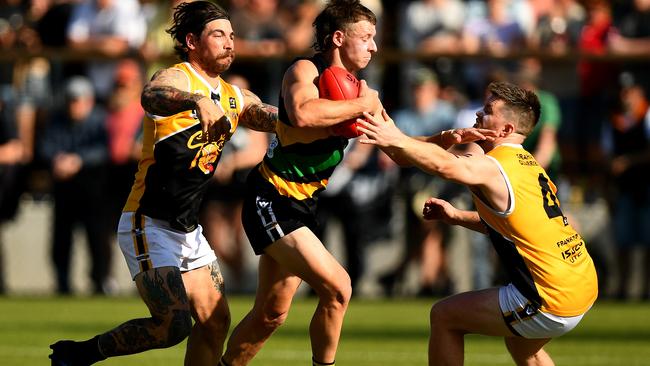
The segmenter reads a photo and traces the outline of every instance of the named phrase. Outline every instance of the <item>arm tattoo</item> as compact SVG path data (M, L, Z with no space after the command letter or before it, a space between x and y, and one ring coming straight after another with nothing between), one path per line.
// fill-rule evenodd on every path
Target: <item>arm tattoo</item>
M143 91L141 98L141 104L146 111L152 114L162 116L170 116L183 111L194 109L197 102L204 96L180 90L175 87L158 85L159 86L147 86Z
M264 132L274 132L278 119L278 108L274 106L260 102L246 105L240 116L239 122L244 126L251 129Z

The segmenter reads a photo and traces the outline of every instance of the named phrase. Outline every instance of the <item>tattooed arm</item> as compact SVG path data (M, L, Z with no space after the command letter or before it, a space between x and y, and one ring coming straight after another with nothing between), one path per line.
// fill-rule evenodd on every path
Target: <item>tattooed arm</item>
M239 122L246 127L257 131L268 132L274 132L278 118L278 108L274 106L264 103L255 94L248 90L242 89L245 104L244 108L240 114Z
M189 82L187 76L180 70L168 68L158 71L144 87L141 97L141 103L144 109L150 114L162 116L170 116L188 110L195 110L200 121L204 132L208 131L208 128L218 122L225 115L220 106L216 105L209 97L189 92ZM229 126L224 126L229 129Z

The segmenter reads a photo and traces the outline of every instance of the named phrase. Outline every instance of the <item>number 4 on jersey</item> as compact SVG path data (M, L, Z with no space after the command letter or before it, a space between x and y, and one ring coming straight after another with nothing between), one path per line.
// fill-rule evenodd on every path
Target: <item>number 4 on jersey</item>
M559 202L556 196L550 188L548 179L544 174L540 173L538 177L538 182L539 182L544 203L544 208L547 214L550 219L557 217L562 217L564 225L567 226L568 224L568 220L563 214L560 208Z

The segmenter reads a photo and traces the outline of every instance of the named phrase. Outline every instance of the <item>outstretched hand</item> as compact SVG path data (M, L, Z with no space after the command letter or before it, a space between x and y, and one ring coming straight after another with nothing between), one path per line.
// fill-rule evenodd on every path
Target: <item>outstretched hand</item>
M441 135L443 144L448 145L463 144L483 140L494 141L495 137L497 137L497 133L493 130L470 127L471 128L465 128L455 129L444 131Z
M382 109L380 113L371 114L364 111L363 118L357 119L357 129L365 134L366 137L359 140L359 142L366 144L372 144L384 148L401 147L408 137L399 130L392 119L388 115L385 109Z
M453 219L454 220L457 209L447 201L434 197L430 197L425 203L423 209L423 218L426 220L440 220L448 224L452 224Z

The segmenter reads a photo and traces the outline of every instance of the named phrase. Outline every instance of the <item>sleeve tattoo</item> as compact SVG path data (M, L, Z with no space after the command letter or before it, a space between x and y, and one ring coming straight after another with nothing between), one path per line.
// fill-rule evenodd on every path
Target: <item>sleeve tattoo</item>
M179 78L175 74L166 69L157 72L152 78L151 82L147 84L143 90L141 97L141 104L146 111L152 114L162 116L169 116L187 110L194 109L197 103L203 96L178 89L171 85L175 85Z
M274 132L278 118L278 107L264 103L254 94L248 90L242 90L246 103L245 107L240 114L239 120L242 125L253 130L264 132Z
M277 107L263 103L258 104L253 104L247 105L240 115L240 123L246 127L257 131L268 132L274 132L278 118L278 111Z

